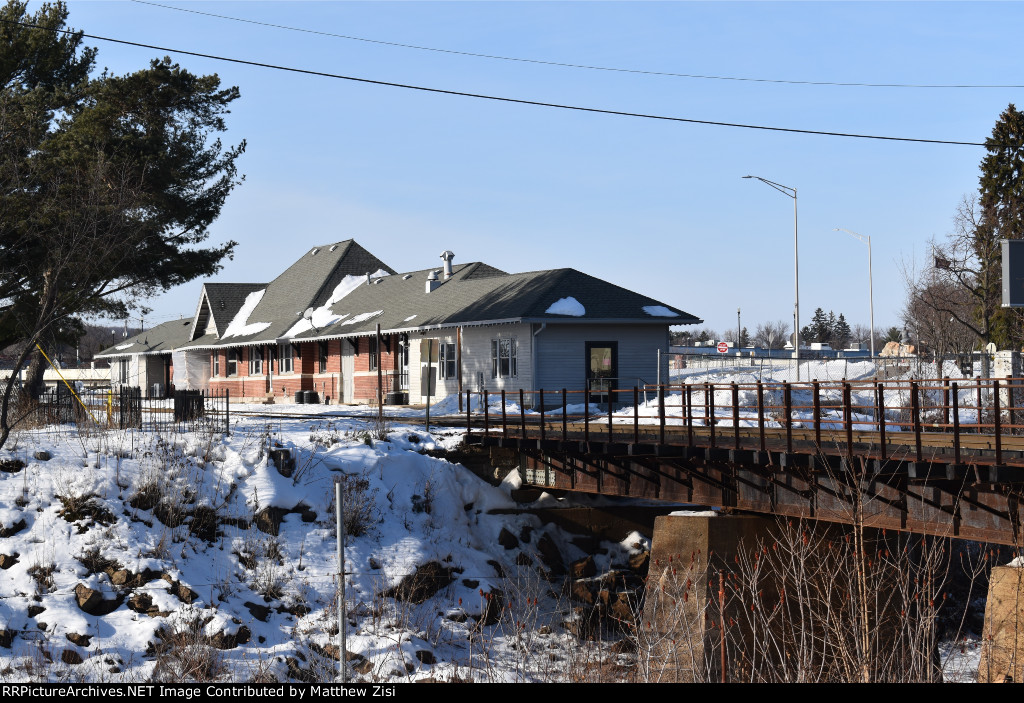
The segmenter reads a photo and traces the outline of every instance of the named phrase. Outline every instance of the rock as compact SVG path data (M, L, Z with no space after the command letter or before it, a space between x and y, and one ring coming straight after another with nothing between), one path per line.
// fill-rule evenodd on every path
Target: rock
M382 564L378 560L371 556L368 561L369 567L372 570L379 570L382 568Z
M546 532L538 541L536 546L542 561L553 574L560 575L565 573L565 564L558 547Z
M543 635L550 635L552 632L551 628L547 625L542 625L538 630L538 634Z
M12 646L14 635L14 631L5 629L0 630L0 647L10 649Z
M580 580L572 582L570 593L572 599L592 606L595 602L594 595L588 582Z
M445 618L453 622L461 623L466 621L468 617L465 611L459 607L454 609L451 609L445 613Z
M254 521L255 527L266 534L277 536L279 533L280 525L284 517L289 512L280 508L274 507L268 507L256 514Z
M124 599L122 595L110 600L104 599L101 593L80 583L75 586L76 601L80 609L88 614L100 616L108 614L119 608Z
M504 578L505 574L502 565L498 561L494 560L488 560L486 563L494 568L496 575L500 578Z
M10 568L18 562L18 557L21 556L17 553L11 554L13 555L0 554L0 568L5 570Z
M228 634L222 631L209 638L209 643L212 647L222 650L234 649L240 644L246 644L251 638L251 631L244 625L239 627L236 633Z
M74 633L67 633L66 638L74 644L85 648L89 647L92 635L85 635Z
M526 554L522 552L519 552L516 559L516 564L519 566L533 566L533 560Z
M395 586L384 591L381 595L399 600L416 604L422 603L439 591L449 585L455 580L453 574L457 570L453 567L444 567L439 562L431 561L418 567L415 572L406 576Z
M466 587L470 589L475 589L479 587L479 581L474 579L463 579L462 584Z
M281 449L270 449L269 456L271 461L274 465L278 473L283 477L290 478L295 468L295 461L290 449L283 448Z
M529 525L525 525L521 528L519 537L520 541L524 543L529 543L532 536L532 532L533 528Z
M39 614L45 611L47 609L43 606L35 605L29 605L27 609L28 617L35 618Z
M422 663L428 665L432 665L436 663L436 659L433 653L429 650L416 650L413 655Z
M360 674L365 675L370 673L373 669L373 664L371 660L367 659L363 659L363 660L357 663L352 666L353 670Z
M34 460L43 461L48 461L53 457L48 451L44 450L39 450L33 453Z
M26 521L24 519L20 519L9 527L0 526L0 538L7 538L13 536L26 529L27 525Z
M503 527L500 532L497 540L499 544L507 550L513 549L519 546L519 541L517 537L506 528Z
M499 621L504 607L504 595L502 591L494 588L491 592L484 594L485 602L484 611L477 623L477 627L493 625Z
M61 661L66 664L71 665L77 665L83 662L82 656L76 651L72 649L64 649L61 655Z
M184 584L173 580L168 574L164 573L160 578L170 584L169 591L184 603L189 604L199 598L199 595Z
M650 558L650 552L646 551L641 552L630 556L628 562L630 569L639 573L643 574L647 572Z
M21 471L25 467L25 463L23 461L16 459L8 459L0 461L0 471L7 473L16 473Z
M301 517L302 522L307 523L311 523L316 521L317 517L317 513L310 508L306 506L302 506Z
M592 607L578 607L574 608L574 618L563 622L562 625L566 630L578 638L585 639L591 638L595 635L599 628L600 617L597 608Z
M634 623L635 617L633 606L639 602L637 594L633 592L619 592L615 600L610 605L608 610L610 617L620 625Z
M252 616L258 620L266 622L271 611L270 607L246 601L243 604L249 611Z
M76 599L79 608L85 612L95 615L102 604L103 599L100 593L80 583L75 588Z
M593 577L596 573L596 566L592 556L588 555L582 559L574 562L570 565L570 575L576 579Z

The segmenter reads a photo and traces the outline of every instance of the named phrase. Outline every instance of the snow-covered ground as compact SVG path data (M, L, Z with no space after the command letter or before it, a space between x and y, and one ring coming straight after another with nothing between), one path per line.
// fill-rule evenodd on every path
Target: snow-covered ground
M404 426L390 419L385 441L374 437L373 409L309 405L233 406L232 432L142 432L48 427L14 433L0 456L0 681L127 681L214 679L236 681L331 680L337 672L337 571L333 482L344 479L351 535L346 546L348 640L354 677L369 681L449 680L532 681L630 680L629 657L613 636L601 643L575 637L579 608L552 573L551 550L565 566L590 554L597 574L625 570L630 559L649 549L648 538L636 533L585 552L568 533L516 508L509 494L519 483L515 471L499 487L488 484L463 467L426 453L459 445L461 430ZM977 666L977 641L946 643L941 653L949 676L969 681ZM284 477L269 459L269 450L284 450L296 459L293 474ZM248 417L245 410L295 413L293 417ZM750 372L717 372L713 382L731 382ZM435 416L451 412L452 398L432 407ZM536 506L559 505L554 497L544 494ZM579 505L593 504L601 498L580 496ZM631 419L632 408L615 414Z
M45 429L17 432L0 454L0 552L3 556L0 602L0 680L144 681L218 677L228 680L330 680L337 665L337 563L333 484L340 477L348 483L346 512L356 524L346 546L348 643L358 677L364 680L557 680L582 673L589 658L613 656L578 642L562 624L575 616L542 553L553 545L565 565L587 555L569 535L529 514L491 513L517 507L508 494L518 485L518 473L496 488L463 467L424 453L460 443L459 431L424 434L421 428L390 426L386 442L372 438L368 422L323 417L264 420L236 417L231 434ZM650 547L646 538L636 532L619 544L606 542L593 558L599 574L624 566L631 555ZM267 458L270 448L289 450L296 460L293 475L285 478ZM519 548L509 550L499 542L503 531L515 536Z

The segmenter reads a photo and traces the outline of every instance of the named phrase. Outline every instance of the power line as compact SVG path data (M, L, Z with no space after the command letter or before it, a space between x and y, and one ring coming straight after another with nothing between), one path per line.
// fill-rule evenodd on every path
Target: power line
M526 105L600 114L674 122L791 133L903 142L950 145L987 146L986 143L887 136L768 126L695 119L563 104L474 93L391 82L278 65L160 46L67 30L49 28L10 20L0 19L4 23L66 34L76 34L82 37L119 44L257 67L302 74L431 93Z
M931 84L819 81L693 74L569 63L547 60L504 56L425 46L362 37L272 23L167 5L146 0L131 0L136 3L172 10L267 27L380 45L431 52L478 58L598 71L694 79L796 85L844 87L936 89L993 89L1024 88L1022 84Z

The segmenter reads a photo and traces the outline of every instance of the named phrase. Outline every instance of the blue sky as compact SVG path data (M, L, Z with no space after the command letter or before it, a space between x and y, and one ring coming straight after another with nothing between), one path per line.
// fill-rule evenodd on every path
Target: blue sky
M919 144L780 133L584 113L440 95L296 74L170 54L192 72L214 73L242 92L228 120L226 143L249 142L239 165L247 180L233 193L212 231L211 241L238 240L239 247L216 280L268 282L310 246L353 238L399 271L440 266L439 253L451 248L458 262L483 260L510 272L570 266L682 308L718 329L735 328L737 306L751 332L760 320L791 319L793 303L793 201L744 175L753 174L799 189L800 324L807 325L816 306L844 313L851 323L868 323L867 247L834 227L850 229L873 238L876 328L897 324L906 293L899 263L928 259L927 241L948 233L960 197L977 189L982 147ZM1024 84L1019 38L1024 6L1016 3L532 2L168 2L175 7L397 43L549 61L651 71L805 81L936 84ZM842 132L982 142L1007 104L1024 102L1021 89L866 88L698 79L579 69L430 52L272 28L131 2L72 1L69 24L88 33L186 50L386 81L533 100L696 119ZM162 52L89 40L99 49L98 64L120 74L140 68ZM150 301L148 325L194 311L201 283L195 282Z

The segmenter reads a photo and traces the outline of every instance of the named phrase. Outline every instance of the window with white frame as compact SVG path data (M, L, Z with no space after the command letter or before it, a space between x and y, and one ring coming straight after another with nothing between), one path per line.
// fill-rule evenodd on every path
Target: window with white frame
M372 371L377 370L379 361L378 348L378 341L376 337L368 337L368 370Z
M290 343L282 343L278 345L278 373L293 373L294 346Z
M517 376L517 344L515 338L504 338L491 341L492 371L492 378L509 378Z
M263 373L263 350L258 347L252 347L249 351L249 376L262 375Z
M454 343L439 343L438 374L441 379L455 379L457 374L456 347Z
M240 351L237 349L229 349L227 352L227 376L238 376L238 368L240 361Z
M119 380L122 385L126 385L129 380L129 359L121 359L118 361L119 371Z
M318 344L318 373L327 373L329 350L327 341L320 341Z
M218 350L214 350L211 355L212 359L212 377L220 377L220 355Z

